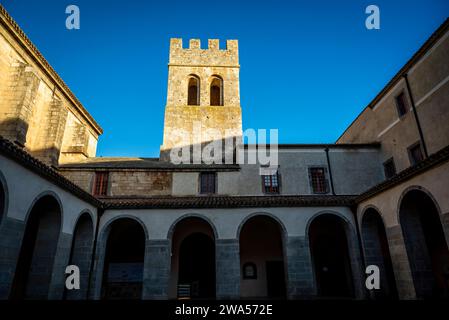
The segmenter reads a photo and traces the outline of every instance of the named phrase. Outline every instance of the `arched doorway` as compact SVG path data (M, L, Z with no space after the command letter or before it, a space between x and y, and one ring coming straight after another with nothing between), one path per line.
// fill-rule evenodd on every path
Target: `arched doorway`
M216 268L215 263L215 238L213 230L207 222L199 218L194 217L184 219L176 224L173 234L172 241L172 275L171 296L178 298L189 298L196 299L215 298L216 277L215 272Z
M309 242L312 256L317 287L317 293L319 297L329 298L354 297L354 292L351 267L348 246L347 230L346 222L339 217L333 214L322 214L315 218L309 226Z
M255 216L246 221L241 230L239 238L240 246L241 280L241 296L244 298L286 298L286 292L283 247L283 240L282 231L277 221L267 216Z
M88 285L93 246L93 224L91 216L86 212L81 215L78 221L74 231L70 260L69 264L78 266L80 271L80 289L76 290L65 290L65 298L69 300L78 300L87 299Z
M449 267L449 252L437 207L429 195L420 190L411 190L405 194L400 204L399 213L399 218L405 243L417 297L423 298L448 297Z
M366 265L375 265L379 267L380 275L380 289L369 292L373 295L372 298L377 299L396 299L398 298L389 247L384 225L381 217L377 210L370 208L365 211L362 220L362 238Z
M130 218L122 218L115 221L110 225L110 229L107 241L103 273L102 298L107 300L122 299L141 299L142 295L143 281L143 270L144 264L146 235L141 224L135 220Z
M39 199L33 206L30 212L27 220L16 269L11 292L10 299L47 299L52 276L55 255L59 237L61 225L61 208L57 200L50 194Z

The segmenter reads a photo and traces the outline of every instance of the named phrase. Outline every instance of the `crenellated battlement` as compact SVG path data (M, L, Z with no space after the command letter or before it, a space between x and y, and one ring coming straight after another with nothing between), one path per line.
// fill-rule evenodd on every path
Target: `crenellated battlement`
M220 41L217 39L208 39L208 49L202 49L200 39L189 39L189 48L183 48L183 39L179 38L172 38L170 41L170 56L169 65L176 65L201 66L214 66L239 67L238 49L238 40L226 40L226 49L220 49Z

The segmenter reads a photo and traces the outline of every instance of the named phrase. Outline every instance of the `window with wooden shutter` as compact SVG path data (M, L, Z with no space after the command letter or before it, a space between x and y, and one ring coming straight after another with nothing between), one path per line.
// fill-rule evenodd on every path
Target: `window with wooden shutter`
M326 168L322 167L315 167L313 168L309 168L309 177L312 189L312 192L316 194L324 194L329 192L328 183L327 179L326 178Z
M96 172L95 175L93 190L93 194L96 196L107 196L108 180L109 173L107 172Z
M216 193L216 173L205 172L200 174L200 193L203 194L212 194Z

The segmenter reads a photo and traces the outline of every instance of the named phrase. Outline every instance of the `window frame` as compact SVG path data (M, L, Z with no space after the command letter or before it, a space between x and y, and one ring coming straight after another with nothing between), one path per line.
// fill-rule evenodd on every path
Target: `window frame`
M424 154L421 142L419 141L416 142L408 147L407 150L408 155L409 159L410 165L413 166L424 160ZM421 159L417 161L415 161L412 150L416 148L419 148L421 156Z
M328 176L328 168L325 166L308 166L309 183L311 194L329 194L330 190L330 188ZM314 187L312 171L318 169L323 169L323 175L324 179L325 189L323 192L317 192Z
M109 180L110 171L95 171L94 173L92 191L92 195L101 197L106 196L108 196L110 178ZM101 177L101 184L97 190L98 182L98 178Z
M207 171L203 172L200 172L198 176L199 181L198 186L198 191L199 195L205 195L205 196L209 195L213 195L217 194L218 188L218 177L217 172L212 172ZM202 176L207 174L212 176L214 176L214 192L202 192Z
M255 280L258 278L257 265L253 262L247 262L243 264L242 269L242 278L245 280ZM249 267L253 268L253 275L248 275L248 272L247 274L246 269Z
M281 192L281 176L278 169L276 169L276 173L275 174L267 175L269 174L260 175L261 179L262 190L263 194L272 195L280 194ZM271 182L270 188L272 188L272 183L273 179L271 178L274 176L276 176L277 182L277 191L271 191L271 192L266 190L265 179L265 177L270 177L270 184Z
M187 106L200 106L201 102L201 83L200 79L197 75L193 74L191 74L188 76L187 87ZM196 80L197 84L197 99L196 104L190 104L190 83L192 79Z
M224 106L224 81L222 77L218 75L213 75L211 78L211 80L209 86L209 105L212 106ZM220 85L218 86L219 90L219 103L217 104L212 104L212 88L215 80L218 80Z
M393 157L392 157L388 159L383 163L384 173L384 175L387 180L390 179L397 174L396 166ZM387 166L391 164L392 166L393 173L390 177L387 173Z
M399 119L401 119L407 115L409 111L409 105L406 94L405 90L402 90L400 93L395 96L395 101L396 109ZM404 109L404 113L401 113L401 108L399 104L399 99L402 95L402 99Z

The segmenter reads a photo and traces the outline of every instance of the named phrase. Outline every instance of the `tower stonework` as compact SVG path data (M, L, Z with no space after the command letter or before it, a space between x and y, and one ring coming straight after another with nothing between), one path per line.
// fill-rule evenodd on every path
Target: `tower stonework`
M202 145L208 142L218 140L216 134L220 132L220 139L242 137L242 124L239 85L239 73L238 40L227 40L225 49L220 49L218 39L208 39L208 49L202 49L199 39L190 39L189 48L183 48L182 39L175 38L170 40L170 51L167 101L165 114L163 144L161 148L161 160L169 160L170 150L187 146Z

